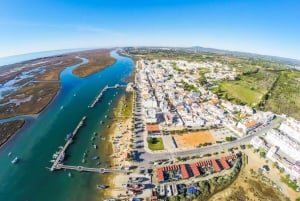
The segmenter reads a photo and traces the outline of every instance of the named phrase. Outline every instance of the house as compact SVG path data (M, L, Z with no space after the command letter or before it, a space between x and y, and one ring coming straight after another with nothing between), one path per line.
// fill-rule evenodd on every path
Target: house
M260 126L262 124L255 119L251 119L253 120L248 120L239 122L237 126L238 128L242 129L242 131L246 134L251 131Z

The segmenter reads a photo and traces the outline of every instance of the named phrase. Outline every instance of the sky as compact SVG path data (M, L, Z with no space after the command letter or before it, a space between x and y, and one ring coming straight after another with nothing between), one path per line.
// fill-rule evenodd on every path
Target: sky
M130 0L21 0L2 0L0 6L0 57L41 51L76 48L90 48L124 46L180 46L185 47L198 46L256 53L300 59L300 1L294 0Z

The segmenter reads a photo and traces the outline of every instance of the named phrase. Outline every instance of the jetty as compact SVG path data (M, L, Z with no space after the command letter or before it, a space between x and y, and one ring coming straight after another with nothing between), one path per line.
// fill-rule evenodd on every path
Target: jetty
M114 169L98 168L92 168L80 166L72 166L68 165L58 164L56 168L57 170L59 169L70 170L74 170L80 172L90 172L103 173L101 174L106 173L122 173L126 171L124 170Z
M84 116L80 121L70 136L67 140L64 146L60 149L58 154L53 163L50 169L52 171L53 171L58 168L61 163L63 162L65 155L65 153L70 144L72 143L73 139L78 132L79 130L83 125L85 120L86 120L86 116Z
M110 86L106 85L95 98L93 102L87 107L92 108L94 108L96 104L100 101L102 96L103 96L104 92L108 90L109 89L124 88L126 88L127 85L121 85L117 84L113 86Z

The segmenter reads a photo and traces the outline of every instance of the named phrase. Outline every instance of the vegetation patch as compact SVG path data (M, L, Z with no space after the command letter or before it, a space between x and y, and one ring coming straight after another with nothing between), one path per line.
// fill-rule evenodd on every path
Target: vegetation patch
M0 146L6 142L14 133L22 127L25 122L24 120L16 120L14 121L7 122L5 123L1 123L0 126Z
M161 137L148 137L147 140L148 144L148 148L153 151L160 150L164 150L164 146L163 141Z

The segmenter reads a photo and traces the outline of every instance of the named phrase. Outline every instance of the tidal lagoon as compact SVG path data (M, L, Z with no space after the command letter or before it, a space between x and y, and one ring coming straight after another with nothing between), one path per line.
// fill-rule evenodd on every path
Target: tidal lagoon
M101 193L96 188L96 184L103 182L105 175L95 173L68 171L59 171L51 172L46 168L51 166L52 155L65 143L65 138L67 134L72 132L82 117L87 116L85 124L80 130L73 143L67 151L64 163L70 165L80 165L90 167L109 167L109 157L108 155L110 146L108 141L106 129L111 123L112 113L121 95L125 93L125 88L108 90L94 108L89 108L88 106L106 85L126 84L132 72L134 65L132 59L118 55L116 51L110 53L117 61L112 65L99 72L85 78L78 78L71 73L78 65L71 66L65 69L60 75L61 85L61 89L59 93L49 106L37 117L31 120L25 126L22 131L15 136L0 149L0 200L13 201L18 201L22 200L27 201L46 201L87 200L91 201L100 199ZM11 161L16 155L21 160L16 164L12 164ZM96 156L100 156L100 160L92 160ZM87 153L84 162L82 157L85 152ZM83 58L82 64L89 61ZM97 144L97 149L92 145Z

